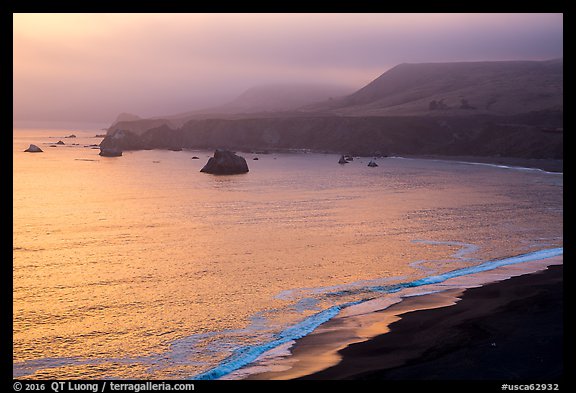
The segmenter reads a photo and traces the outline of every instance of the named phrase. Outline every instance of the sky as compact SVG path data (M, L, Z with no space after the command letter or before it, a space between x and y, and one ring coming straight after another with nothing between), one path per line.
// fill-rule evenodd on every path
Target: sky
M544 60L563 57L563 14L389 14L383 13L361 14L330 13L326 14L90 14L13 14L13 120L15 125L27 122L91 122L109 124L123 111L146 117L176 114L226 103L251 87L270 84L315 83L360 88L399 63L518 60Z

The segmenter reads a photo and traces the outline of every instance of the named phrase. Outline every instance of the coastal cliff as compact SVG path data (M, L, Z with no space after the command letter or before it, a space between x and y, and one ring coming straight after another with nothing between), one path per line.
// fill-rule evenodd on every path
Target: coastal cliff
M345 152L357 155L390 155L399 154L452 156L456 155L563 159L563 59L545 61L525 61L399 64L354 93L287 111L259 111L253 99L241 106L250 95L241 95L233 107L238 113L212 113L206 112L160 118L115 122L100 146L122 150L199 148L206 149L218 148L243 151L304 149L321 152ZM265 95L271 93L265 90L259 93L259 102L266 102ZM276 89L270 99L282 94ZM243 113L240 108L251 108Z
M175 129L165 126L154 128L139 135L129 131L116 131L102 140L101 147L123 150L192 148L199 149L213 149L218 148L242 151L265 150L291 150L304 149L321 152L348 152L355 155L380 155L413 154L491 156L563 159L562 112L541 112L514 116L495 116L483 115L464 117L424 117L420 116L372 117L320 117L264 118L230 120L220 119L190 120L181 128Z

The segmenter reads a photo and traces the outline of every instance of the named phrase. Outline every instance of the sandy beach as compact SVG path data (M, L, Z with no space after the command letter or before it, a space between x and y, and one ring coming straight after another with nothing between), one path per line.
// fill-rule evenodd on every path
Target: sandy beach
M563 374L563 318L563 269L561 256L513 266L509 266L444 283L449 289L420 296L411 296L381 311L355 314L348 311L330 321L313 333L296 342L291 351L292 355L277 364L275 371L251 375L247 379L364 380L517 380L547 381L560 379Z

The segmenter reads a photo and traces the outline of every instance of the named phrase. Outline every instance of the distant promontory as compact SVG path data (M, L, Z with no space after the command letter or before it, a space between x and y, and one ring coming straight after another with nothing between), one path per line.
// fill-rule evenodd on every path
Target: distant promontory
M295 109L259 112L252 106L250 112L227 113L193 112L177 117L128 120L126 115L112 126L100 146L121 150L197 148L210 149L220 148L238 151L306 149L323 152L348 152L360 155L390 154L490 156L563 159L563 60L521 61L399 64L353 94L326 97L323 101L303 105ZM234 107L241 111L242 103L236 102ZM277 89L273 91L276 97L281 96Z

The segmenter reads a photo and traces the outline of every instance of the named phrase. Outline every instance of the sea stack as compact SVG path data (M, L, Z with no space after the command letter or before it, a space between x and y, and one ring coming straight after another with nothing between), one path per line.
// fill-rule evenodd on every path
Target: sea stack
M100 151L99 155L105 157L117 157L122 156L122 151L118 149L110 148L100 147Z
M348 162L345 158L344 154L343 156L342 154L338 162L340 164L347 164Z
M199 171L212 174L240 174L249 172L248 166L246 160L242 157L237 155L233 152L225 150L216 150L213 157L210 157L207 164Z
M25 152L43 152L43 150L37 146L33 144L30 144L29 148L26 149Z

